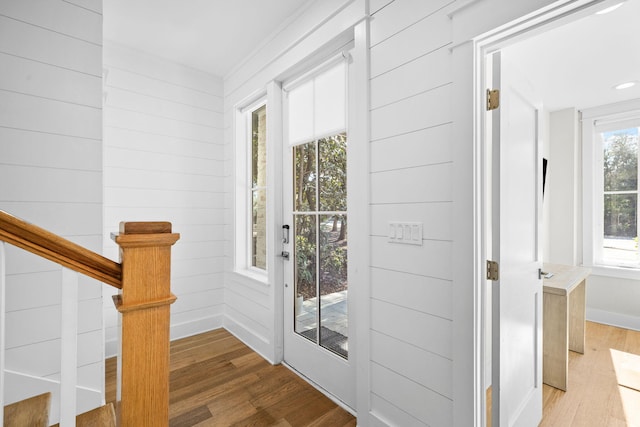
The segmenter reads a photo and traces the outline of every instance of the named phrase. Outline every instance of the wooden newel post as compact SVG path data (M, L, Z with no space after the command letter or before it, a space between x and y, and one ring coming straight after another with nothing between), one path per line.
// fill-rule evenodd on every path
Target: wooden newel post
M120 232L112 237L120 247L122 270L122 291L113 299L121 316L120 352L118 362L118 375L119 425L125 427L154 426L168 426L169 412L169 354L170 306L176 299L170 288L170 265L171 247L179 238L179 234L171 233L171 224L167 222L135 222L120 224Z

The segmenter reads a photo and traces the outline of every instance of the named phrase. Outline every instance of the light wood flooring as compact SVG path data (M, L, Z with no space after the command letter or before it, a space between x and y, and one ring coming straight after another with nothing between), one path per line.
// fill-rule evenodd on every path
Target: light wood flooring
M566 393L544 384L543 395L543 420L540 426L561 426L600 427L613 426L620 427L631 426L640 427L640 390L619 385L623 380L623 367L619 361L613 362L623 353L640 356L640 332L604 325L587 321L585 355L569 352L569 379ZM634 367L640 371L640 366Z
M172 342L170 365L170 426L278 426L282 427L313 426L341 427L356 426L355 418L281 364L274 367L224 329L217 330ZM116 372L116 358L106 360L106 402L115 402Z
M586 338L585 355L569 351L569 378L566 392L543 384L543 419L539 427L640 427L640 341L640 332L590 322L586 322ZM638 377L630 379L629 369L636 370ZM487 403L490 410L491 394L489 389L487 395ZM491 415L488 409L488 421L487 425L491 426Z

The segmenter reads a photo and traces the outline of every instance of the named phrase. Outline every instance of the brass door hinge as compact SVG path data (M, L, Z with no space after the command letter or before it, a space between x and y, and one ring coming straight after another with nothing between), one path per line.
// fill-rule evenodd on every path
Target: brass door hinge
M499 108L500 102L500 92L498 89L492 90L487 88L486 110L489 111Z
M495 281L499 280L499 265L497 262L493 261L487 260L486 275L487 280L490 280Z

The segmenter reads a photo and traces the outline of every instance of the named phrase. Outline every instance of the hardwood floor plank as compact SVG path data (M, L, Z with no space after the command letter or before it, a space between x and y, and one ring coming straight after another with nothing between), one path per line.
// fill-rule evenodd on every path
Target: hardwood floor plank
M307 425L312 420L318 419L323 416L323 414L336 407L336 404L331 401L324 396L320 394L320 396L307 400L296 410L289 413L285 418L292 426L298 426Z
M223 357L231 352L236 351L242 353L246 353L247 347L233 337L227 337L223 339L218 338L214 341L210 343L205 342L199 343L191 349L187 347L172 353L171 357L172 369L179 369L204 360L217 357ZM186 344L180 344L183 346Z
M310 427L335 426L343 426L347 425L353 421L353 416L340 408L336 407L323 415L316 420L307 425Z
M288 369L283 366L277 366L272 369L261 370L258 374L260 377L260 381L247 387L247 390L254 398L262 395L280 387L287 382L294 381L295 379L293 375Z
M212 418L212 414L207 406L202 406L196 408L177 417L172 418L169 423L170 427L186 426L187 425L191 426Z
M274 426L285 427L312 426L352 427L356 425L356 419L283 365L273 366L223 328L172 342L170 368L170 423L171 427L252 426ZM115 402L116 359L106 359L105 373L106 377L105 395L108 402Z
M267 408L279 402L290 400L303 391L306 387L301 382L292 380L284 383L278 387L270 391L267 391L251 399L251 403L258 408Z
M286 420L283 419L276 421L276 423L272 425L274 426L277 427L292 427Z
M297 394L291 396L286 400L282 401L277 404L265 409L275 418L278 419L284 419L291 424L290 415L300 410L308 401L316 399L319 393L318 391L305 388Z
M258 376L254 374L250 375L247 375L234 379L222 384L215 382L215 385L209 388L205 388L196 394L194 394L183 399L178 399L170 404L170 417L173 418L173 417L188 411L195 406L205 405L217 396L235 388L242 388L259 380Z
M270 426L275 425L277 421L266 412L264 411L260 411L252 416L239 421L230 425L233 427L247 427Z
M114 357L105 360L105 399L107 403L116 401L116 393L117 363L117 359Z
M250 402L251 396L245 389L240 390L234 390L216 397L207 405L213 417L212 425L231 425L239 421L257 414L258 411L254 405Z

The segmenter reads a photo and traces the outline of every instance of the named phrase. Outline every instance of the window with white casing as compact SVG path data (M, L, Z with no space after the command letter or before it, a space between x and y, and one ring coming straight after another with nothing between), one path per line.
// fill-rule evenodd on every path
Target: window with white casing
M638 239L640 228L640 200L638 188L640 143L640 109L631 108L627 105L625 109L616 109L594 110L583 112L583 133L585 190L584 194L585 206L584 212L585 238L584 262L589 265L640 271L640 251Z
M237 147L236 154L236 208L238 213L245 213L236 217L236 271L241 271L260 274L266 273L267 267L267 137L266 125L267 121L267 105L263 100L237 111L238 123Z

